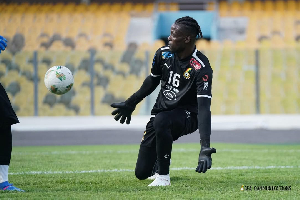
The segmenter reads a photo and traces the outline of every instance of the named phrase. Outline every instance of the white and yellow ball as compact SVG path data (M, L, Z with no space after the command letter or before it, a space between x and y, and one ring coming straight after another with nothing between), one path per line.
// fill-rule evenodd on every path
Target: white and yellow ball
M57 95L61 95L66 93L72 89L74 83L74 79L72 73L67 67L63 66L53 66L47 71L45 75L44 80L45 85L50 92L55 94Z

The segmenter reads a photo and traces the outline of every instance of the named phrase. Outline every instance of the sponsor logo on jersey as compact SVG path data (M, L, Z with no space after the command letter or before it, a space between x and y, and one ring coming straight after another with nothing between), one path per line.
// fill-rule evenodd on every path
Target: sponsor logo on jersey
M208 88L208 82L204 82L204 85L203 90L207 90Z
M163 64L168 68L170 68L171 65L167 66L169 65L166 63Z
M164 90L166 91L163 91L164 96L169 100L176 100L176 93L174 91L168 90Z
M201 65L196 59L192 58L191 57L190 64L190 65L194 67L196 69L194 70L198 70L201 69Z
M190 77L190 73L192 69L193 68L188 68L184 73L183 75L185 79L189 79Z
M185 111L187 115L187 118L190 118L190 115L192 113L186 110Z
M171 52L163 52L162 55L162 59L166 59L174 56L173 55Z
M202 77L203 81L208 81L208 75L205 75Z

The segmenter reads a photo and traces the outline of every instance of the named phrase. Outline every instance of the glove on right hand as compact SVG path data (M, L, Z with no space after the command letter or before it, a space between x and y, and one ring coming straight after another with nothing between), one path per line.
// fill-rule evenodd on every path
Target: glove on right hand
M212 164L212 160L211 155L212 153L216 153L216 149L215 148L203 147L200 152L198 161L198 165L196 169L196 172L201 173L201 172L204 173L209 169L211 168Z

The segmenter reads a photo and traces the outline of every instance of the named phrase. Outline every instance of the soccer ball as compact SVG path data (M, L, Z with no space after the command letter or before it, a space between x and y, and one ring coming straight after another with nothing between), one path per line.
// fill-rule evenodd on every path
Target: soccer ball
M45 85L50 92L55 94L57 95L61 95L66 93L71 90L72 86L73 86L74 80L72 73L67 67L63 66L53 66L47 71L45 75L44 80Z

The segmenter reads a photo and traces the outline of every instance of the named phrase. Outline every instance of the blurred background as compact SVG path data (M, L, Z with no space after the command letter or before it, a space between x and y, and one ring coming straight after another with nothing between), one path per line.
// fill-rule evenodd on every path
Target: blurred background
M209 59L214 72L212 105L211 110L213 115L288 114L300 113L300 76L300 1L292 0L267 1L257 0L222 1L196 0L175 0L171 1L137 0L126 1L116 0L46 0L42 1L32 0L1 0L0 5L0 34L9 40L7 49L0 54L0 81L6 89L15 110L18 116L97 116L110 115L112 110L109 105L113 102L123 101L140 88L145 77L149 74L152 59L156 50L165 44L172 24L177 18L189 15L197 20L202 30L204 38L197 41L197 49L203 52ZM66 94L59 96L49 93L44 84L44 75L49 68L56 65L64 65L73 72L75 82L71 91ZM158 89L138 105L134 115L149 115L156 98Z

